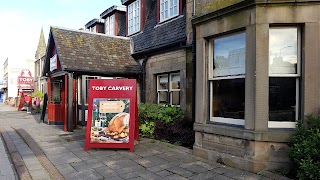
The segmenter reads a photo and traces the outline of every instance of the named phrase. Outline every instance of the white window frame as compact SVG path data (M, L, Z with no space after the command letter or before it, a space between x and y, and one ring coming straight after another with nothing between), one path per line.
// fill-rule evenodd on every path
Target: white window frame
M181 87L178 88L180 89L173 89L172 86L172 76L177 75L179 75L180 81L179 81L181 85L181 76L179 72L175 72L177 73L169 73L161 74L157 75L157 104L160 104L160 99L159 92L166 92L167 94L167 100L169 105L180 107L181 103L181 97L178 98L180 98L179 100L180 104L178 105L173 105L172 102L172 96L173 92L181 92ZM169 80L167 82L168 84L167 87L168 85L167 89L159 89L160 79L161 77L165 77ZM169 102L168 100L169 97Z
M245 74L239 75L235 75L218 77L214 77L213 67L214 63L214 37L212 40L211 38L208 44L208 68L209 68L208 72L208 77L210 88L210 107L209 105L210 112L210 116L209 118L211 122L225 123L228 124L239 125L244 126L245 124L245 119L226 118L222 117L214 117L213 114L213 107L212 109L213 101L213 81L217 80L230 79L235 79L244 78L245 80ZM245 30L244 32L241 32L230 34L226 36L222 36L221 38L234 35L240 34L244 33L247 37Z
M162 22L175 17L179 15L179 4L180 0L160 0L160 13L159 11L160 17L160 22ZM175 14L174 12L174 8L177 8L177 12ZM165 17L165 13L167 12L168 17ZM177 4L174 4L174 2L177 2ZM167 8L166 6L167 4ZM172 9L172 13L171 11Z
M180 73L170 73L169 76L169 85L170 101L170 105L174 105L172 103L172 101L173 97L172 99L173 92L179 92L179 94L181 91L181 87L179 87L179 89L176 89L172 88L172 79L173 79L172 77L176 75L179 75L179 79L180 85L181 86L181 78ZM181 101L181 94L180 94L179 99L179 105L175 105L173 106L177 106L180 107Z
M141 4L140 0L138 0L128 5L128 35L130 35L140 31L141 19Z
M297 26L282 26L278 27L271 27L268 29L281 29L296 28L297 30L297 73L295 74L269 74L269 78L272 77L296 77L296 98L295 115L295 119L296 121L299 119L300 103L300 89L301 69L301 28ZM295 128L297 123L297 122L292 122L274 121L268 121L268 128ZM269 63L269 56L268 58L268 65Z
M108 35L115 36L115 16L114 14L110 16L108 16L105 20L105 34Z

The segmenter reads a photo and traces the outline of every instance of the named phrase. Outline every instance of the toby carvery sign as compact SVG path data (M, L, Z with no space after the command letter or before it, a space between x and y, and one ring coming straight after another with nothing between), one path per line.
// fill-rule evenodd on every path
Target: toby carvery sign
M23 71L22 69L20 76L18 76L18 84L19 88L29 89L33 88L34 78L33 78L30 70L26 69L24 69Z
M90 80L90 86L88 108L87 135L86 133L86 145L85 149L87 152L89 148L127 148L133 151L134 145L134 139L138 137L137 133L135 134L138 124L136 116L138 112L137 113L136 79L96 79L94 80Z

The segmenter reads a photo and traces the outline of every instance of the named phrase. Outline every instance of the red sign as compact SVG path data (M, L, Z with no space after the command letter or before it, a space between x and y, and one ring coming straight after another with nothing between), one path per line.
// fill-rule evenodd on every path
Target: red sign
M128 148L132 153L134 149L134 141L135 139L139 140L137 111L136 80L132 79L120 79L116 80L106 79L98 79L94 80L90 80L89 100L88 107L88 116L86 136L86 145L85 149L87 152L89 148Z
M33 89L34 79L32 76L31 71L30 71L26 69L24 69L23 71L22 69L20 76L18 76L18 85L19 89Z

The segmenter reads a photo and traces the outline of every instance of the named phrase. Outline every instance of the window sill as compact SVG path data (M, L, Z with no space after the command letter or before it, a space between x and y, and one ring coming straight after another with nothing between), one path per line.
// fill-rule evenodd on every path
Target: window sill
M197 132L201 132L210 134L214 134L231 137L255 141L276 142L285 142L283 143L291 142L291 137L294 132L294 129L268 129L268 131L262 131L246 130L243 126L239 126L220 123L212 123L204 124L194 123L194 131Z

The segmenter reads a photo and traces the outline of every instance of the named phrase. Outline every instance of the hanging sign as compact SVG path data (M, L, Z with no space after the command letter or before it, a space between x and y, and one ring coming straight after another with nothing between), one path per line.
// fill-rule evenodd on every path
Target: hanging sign
M88 116L86 136L86 143L85 152L90 148L128 148L132 153L134 149L134 140L139 139L137 131L138 127L137 111L136 80L134 79L94 79L90 80L88 110Z
M32 74L30 70L26 69L25 69L21 71L20 76L19 75L17 80L18 88L20 89L33 89L34 85L34 77L32 77Z
M54 56L50 58L50 71L56 70L57 68L57 54L54 55Z

